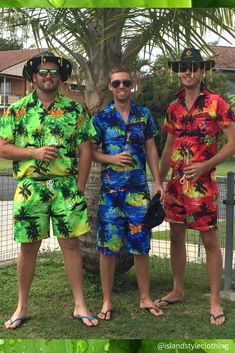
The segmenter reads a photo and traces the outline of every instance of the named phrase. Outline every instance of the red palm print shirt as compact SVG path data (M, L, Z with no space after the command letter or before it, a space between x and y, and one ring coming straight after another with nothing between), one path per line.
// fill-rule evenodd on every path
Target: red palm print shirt
M167 116L163 125L163 127L167 132L172 134L176 137L174 141L170 165L175 173L179 173L181 176L184 167L188 162L192 163L201 162L209 159L217 153L219 135L222 129L229 125L233 121L235 121L235 117L229 105L219 94L213 93L204 87L202 87L201 92L191 108L188 110L185 103L185 89L181 90L177 95L177 99L170 104L167 111Z

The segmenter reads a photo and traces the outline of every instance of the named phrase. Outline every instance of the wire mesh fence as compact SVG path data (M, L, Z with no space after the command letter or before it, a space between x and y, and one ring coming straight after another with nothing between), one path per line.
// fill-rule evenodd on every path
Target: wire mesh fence
M20 245L14 241L13 232L13 218L12 214L13 208L13 198L17 183L11 176L13 170L9 169L10 170L1 170L0 179L0 263L12 260L16 258L19 250ZM44 251L48 250L52 251L59 248L57 241L54 237L50 237L50 238L43 240L40 251Z
M13 204L12 200L16 186L16 182L11 175L11 170L2 170L0 177L0 259L0 263L16 258L19 250L19 245L13 240L13 221L12 212ZM198 232L192 230L188 230L186 239L187 261L187 265L191 264L190 267L191 272L192 263L195 264L196 273L200 276L206 273L206 266L196 266L198 264L204 264L206 260L205 251L200 239ZM153 229L153 235L151 243L151 250L150 254L160 259L170 259L170 245L169 224L164 221L161 225ZM226 188L226 177L218 177L219 190L218 207L218 214L219 224L218 239L221 248L224 262L225 256L226 226L226 207L223 202L226 198L227 189ZM59 248L56 238L52 236L42 242L41 251L49 250L52 251ZM158 269L158 271L169 271L170 265L170 261L165 261L164 263L166 267L163 266L161 260L161 265ZM150 193L153 194L153 184L151 180L149 182ZM233 270L235 267L234 258L233 260ZM200 274L198 269L198 268L200 268Z
M207 275L206 266L199 266L206 263L206 255L205 250L198 232L194 230L187 230L186 241L186 251L187 255L186 274L188 269L192 275L198 277ZM227 197L227 177L217 177L218 187L219 185L218 210L218 221L219 229L217 233L219 244L220 245L223 259L223 267L225 263L225 253L226 231L226 206L224 203ZM153 230L153 235L151 243L151 254L159 258L170 259L170 231L168 222L164 222ZM170 270L170 262L160 262L161 264L158 269L158 271L165 272ZM153 185L150 181L150 191L153 195ZM232 268L235 269L235 256L233 256L233 261ZM195 264L194 268L196 270L192 272L192 265ZM235 230L233 229L233 234L230 234L232 238ZM235 251L235 245L233 241L233 248Z

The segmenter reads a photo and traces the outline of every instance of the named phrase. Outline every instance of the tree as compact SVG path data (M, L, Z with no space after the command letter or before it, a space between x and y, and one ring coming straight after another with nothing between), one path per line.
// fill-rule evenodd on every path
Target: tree
M0 51L12 50L23 49L23 44L22 42L15 40L17 39L12 39L0 38Z
M96 9L92 8L88 9L71 8L55 9L51 8L29 9L25 8L17 9L4 8L2 12L4 27L7 23L9 29L21 28L23 37L31 28L39 47L43 38L47 43L48 47L61 49L77 63L83 73L85 81L85 99L87 107L93 113L105 105L109 97L107 88L108 84L108 72L113 65L120 63L131 64L143 47L146 53L151 54L156 47L162 50L164 54L177 55L181 45L192 45L209 49L203 37L207 30L220 35L222 30L234 37L233 18L234 10L225 8L209 9L157 9L151 8L142 9L114 8Z

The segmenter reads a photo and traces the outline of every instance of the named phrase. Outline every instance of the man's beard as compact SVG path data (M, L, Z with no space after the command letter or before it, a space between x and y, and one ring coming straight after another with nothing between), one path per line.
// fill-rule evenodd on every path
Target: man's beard
M49 87L47 87L43 84L39 84L38 82L37 87L37 88L41 90L43 93L47 93L48 94L56 92L58 88L58 85L55 85L53 81L51 80L49 81L53 84Z

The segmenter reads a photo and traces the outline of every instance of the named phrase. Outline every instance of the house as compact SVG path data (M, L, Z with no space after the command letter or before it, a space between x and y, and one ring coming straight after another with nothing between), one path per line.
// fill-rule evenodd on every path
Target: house
M230 93L235 94L235 47L228 46L224 46L210 45L210 48L214 54L216 63L214 68L215 70L219 70L225 74L230 82Z
M32 91L32 87L29 82L22 77L22 70L24 65L27 60L41 52L47 51L49 49L19 49L21 50L16 50L0 51L0 115L13 103L31 91ZM73 73L70 79L66 82L62 83L60 89L61 93L75 100L83 103L84 101L82 91L78 88L77 81L73 79Z

